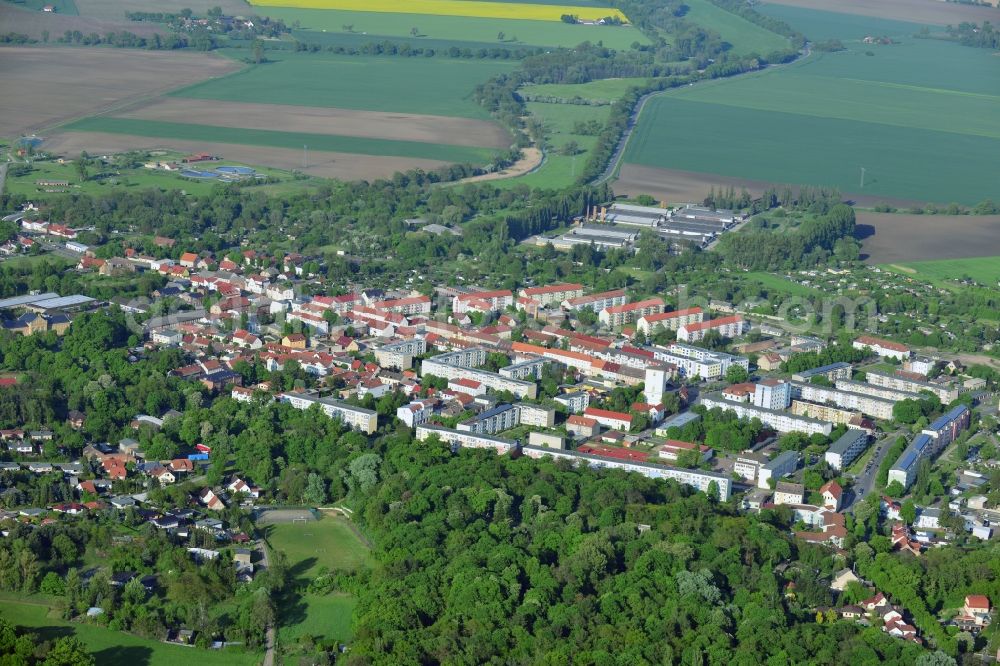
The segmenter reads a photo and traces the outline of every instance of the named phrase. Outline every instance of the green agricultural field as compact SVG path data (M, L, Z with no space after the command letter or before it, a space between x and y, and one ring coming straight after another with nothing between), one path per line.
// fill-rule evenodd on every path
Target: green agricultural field
M603 79L581 84L546 84L527 86L521 89L520 93L534 97L552 97L570 99L578 98L587 100L610 101L621 99L629 88L645 85L648 80L643 78L617 78L613 79Z
M835 186L854 195L972 204L1000 194L1000 185L993 172L1000 139L1000 72L991 53L935 40L910 39L891 46L862 45L856 38L844 52L812 55L792 65L732 79L714 81L671 91L649 101L626 152L625 162L764 181ZM865 35L866 20L858 20L855 34ZM836 32L846 31L851 23L841 19ZM861 167L866 168L863 190L861 186Z
M888 36L901 39L908 38L920 31L925 26L918 23L856 15L837 12L821 11L779 4L759 4L754 7L758 12L784 21L815 42L832 39L839 39L846 43L860 40L867 35Z
M545 162L534 172L520 177L494 181L498 187L509 187L519 185L544 188L559 188L571 186L589 158L589 152L596 144L597 137L573 133L574 123L595 120L605 123L611 112L611 106L598 106L540 103L527 103L529 113L544 123L548 140ZM575 141L580 151L575 155L568 155L561 153L569 141Z
M57 14L77 16L79 13L78 9L73 0L11 0L11 4L33 10L38 11L42 11L43 7L49 5L53 6Z
M939 260L889 265L882 268L915 278L933 281L947 281L971 279L983 285L995 287L1000 285L1000 257L982 257L978 258Z
M749 272L742 275L748 280L758 282L771 292L777 292L786 295L795 297L812 298L822 294L821 291L808 286L799 284L785 277L776 274L764 272Z
M387 58L340 56L329 54L269 53L271 62L173 92L175 96L226 101L332 107L349 109L426 114L487 119L489 114L471 98L476 86L497 74L511 71L516 63L482 60L458 60L438 58Z
M101 666L134 666L139 663L148 666L171 666L194 658L200 666L249 666L259 663L262 655L231 650L196 650L186 647L171 645L156 640L146 639L98 626L67 622L59 618L43 597L25 598L11 595L0 598L0 616L17 625L34 631L44 640L52 640L67 635L74 635L86 645Z
M347 32L343 26L352 26L353 33L362 33L376 41L382 38L418 38L410 43L418 44L421 37L437 40L485 42L501 46L529 46L572 47L586 41L601 42L609 48L628 49L635 41L644 44L649 42L639 30L631 26L597 26L575 25L551 21L485 18L420 14L367 12L339 10L260 7L269 16L282 19L290 26L297 23L301 29L319 32ZM412 35L415 28L418 35Z
M696 24L720 34L724 40L732 45L732 51L737 54L756 53L763 56L775 51L787 49L791 44L788 39L721 8L713 4L708 0L684 0L689 9L683 20Z
M497 41L480 42L471 40L439 39L428 37L415 37L408 35L404 38L358 33L338 32L293 29L291 34L298 41L311 46L317 45L325 49L332 47L340 47L346 49L359 49L370 44L388 41L401 49L408 46L412 49L421 48L425 50L432 50L436 53L447 51L452 48L469 49L474 52L483 49L489 50L494 48L517 49L531 46Z
M362 137L287 132L121 118L95 117L69 124L66 129L76 131L107 132L157 138L214 142L282 148L299 148L306 144L311 150L340 152L369 155L406 157L431 159L457 163L481 163L488 160L493 153L489 149Z

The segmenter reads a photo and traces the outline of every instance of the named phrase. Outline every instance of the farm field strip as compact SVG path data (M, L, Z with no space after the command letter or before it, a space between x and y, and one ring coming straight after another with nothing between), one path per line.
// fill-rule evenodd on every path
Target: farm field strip
M889 265L887 268L900 270L906 274L914 277L935 280L959 280L969 277L985 285L997 286L1000 281L1000 256L991 256L987 257L972 257L965 259L949 259L918 262L910 262Z
M327 107L373 111L410 113L489 120L489 114L472 99L474 87L498 73L511 71L516 64L508 62L415 58L391 58L336 56L325 54L288 54L276 55L273 62L248 68L224 78L174 91L170 96L232 102L267 103L312 107Z
M62 131L50 138L46 144L54 153L73 155L85 150L93 154L110 154L132 150L171 150L187 153L203 152L221 156L226 160L248 165L263 165L288 171L299 171L314 176L348 181L369 180L391 176L394 172L415 169L431 170L448 164L440 160L391 156L380 156L321 151L310 148L307 157L308 163L304 167L302 147L281 148L223 143L199 140L166 139L115 133ZM196 186L204 186L206 183L194 182L189 190L194 191Z
M627 49L635 42L647 44L648 40L642 32L631 26L572 25L567 23L509 18L486 18L404 13L381 13L369 11L327 10L279 7L266 9L269 16L282 19L290 26L296 22L304 29L296 31L300 39L306 42L332 34L363 39L362 43L387 39L398 41L404 40L413 46L441 49L440 41L475 42L474 48L525 46L557 46L572 47L586 41L599 42L610 48ZM343 26L351 26L352 32L346 32ZM470 45L454 44L462 49Z
M978 256L980 265L990 262L995 266L1000 266L990 255L1000 255L1000 215L986 216L917 215L894 213L881 213L859 210L857 214L857 234L862 240L862 256L869 264L897 264L919 270L921 264L911 262L929 262L944 267L943 260L969 260ZM956 242L955 238L961 238L963 242Z
M822 118L832 118L996 138L1000 138L1000 96L884 82L811 75L804 66L794 71L773 70L722 85L707 85L681 89L668 95L675 98L741 108L799 114ZM957 114L956 103L961 103L961 114Z
M868 0L838 0L834 3L827 0L771 0L764 6L769 14L773 8L788 9L812 10L843 14L849 16L862 16L889 20L912 21L943 26L956 25L964 21L981 23L983 21L996 19L996 10L992 7L980 7L970 4L954 2L941 2L937 0L879 0L875 2Z
M620 99L629 88L642 86L649 80L644 78L614 78L612 79L602 79L580 84L541 84L522 87L520 91L524 95L551 97L570 99L578 98L582 99L612 101Z
M119 118L244 128L249 129L382 139L493 148L507 148L513 140L498 124L480 120L416 114L406 114L317 107L193 100L169 96L138 108L114 115Z
M488 2L476 0L411 0L405 3L394 0L252 0L252 6L277 7L288 7L304 9L362 11L382 13L397 13L505 19L521 19L560 22L563 14L578 16L582 20L597 20L602 18L616 16L623 21L627 20L624 14L618 9L604 7L537 4L514 2Z
M708 0L684 0L689 9L683 20L694 23L720 34L724 40L732 44L734 53L744 54L755 53L765 56L774 51L788 48L790 43L789 39L755 24L733 13L727 11L713 4Z
M198 140L279 148L297 148L308 146L315 150L369 155L423 158L451 162L467 162L478 163L489 159L491 151L481 148L435 144L412 141L400 141L362 137L275 131L243 128L109 117L94 117L71 123L64 128L69 131L85 131L117 133L168 139Z
M772 183L819 184L838 187L845 192L860 192L866 195L973 204L991 195L996 196L1000 188L990 167L1000 149L1000 139L870 123L743 108L666 96L649 101L626 150L625 162L735 177L751 177ZM861 166L866 168L865 187L860 186ZM710 135L700 129L712 127Z

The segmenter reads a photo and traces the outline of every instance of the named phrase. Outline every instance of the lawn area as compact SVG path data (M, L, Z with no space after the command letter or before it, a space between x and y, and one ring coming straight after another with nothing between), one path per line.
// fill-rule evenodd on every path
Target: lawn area
M488 119L488 113L471 98L475 87L498 73L511 71L516 63L479 60L461 60L438 58L390 58L339 56L329 54L269 53L270 62L176 91L172 95L181 97L239 102L267 103L423 114Z
M620 99L630 87L643 86L648 80L643 78L615 78L597 80L581 84L545 84L526 86L519 91L523 94L535 97L552 97L569 99L604 100L611 101Z
M1000 144L1000 70L990 51L963 47L954 43L909 37L916 25L837 14L835 24L822 36L842 38L848 50L836 53L815 53L797 63L745 76L703 83L656 96L646 107L624 157L628 163L779 183L825 185L865 196L972 204L1000 194L1000 186L992 171ZM861 44L860 37L869 34L884 34L894 29L899 44L879 46ZM806 10L797 10L798 17L812 14ZM860 168L866 168L863 188ZM814 17L808 25L823 23ZM814 12L824 19L828 12Z
M763 56L775 51L788 48L790 44L788 39L721 8L713 4L708 0L684 0L689 9L683 20L696 24L720 34L725 41L732 45L732 52L739 54L756 53Z
M110 175L106 177L96 177L100 172L94 168L90 169L91 179L81 183L73 164L59 164L55 162L35 162L31 172L22 176L7 176L5 192L32 197L54 197L65 193L99 195L115 188L122 188L140 190L149 188L166 190L171 189L182 189L193 195L208 194L220 181L200 181L183 178L176 172L138 168L124 170L117 176L110 167L102 170ZM58 180L70 182L68 188L48 188L53 189L65 189L66 193L56 192L48 193L40 191L37 180ZM277 178L291 180L291 174L280 170L254 167L258 172ZM219 164L236 165L232 161Z
M364 42L378 41L383 38L404 39L414 46L422 46L422 40L454 40L458 42L488 43L492 46L557 46L572 47L586 41L601 42L607 47L625 50L634 42L647 44L648 40L641 31L631 26L607 26L585 25L518 18L496 18L404 13L385 13L369 10L278 8L266 7L266 12L270 17L283 19L290 26L297 21L302 29L310 31L314 34L333 33L364 35ZM502 7L507 3L483 3ZM343 26L352 26L352 32L345 31ZM426 48L441 48L428 44ZM303 41L313 41L306 36ZM418 34L411 33L415 27ZM461 47L470 45L454 44Z
M596 136L577 134L573 132L575 123L596 120L604 124L610 114L611 106L597 106L541 103L529 102L527 107L531 115L540 119L545 125L548 145L544 164L534 172L520 177L494 181L498 187L509 187L523 184L531 187L552 188L568 187L574 183L577 175L582 171L597 140ZM575 155L566 155L561 152L570 141L575 141L580 151Z
M351 153L367 155L393 156L432 159L458 163L464 162L480 163L488 160L494 151L484 148L443 145L412 141L401 141L373 138L239 128L99 116L78 121L66 126L66 130L116 133L158 138L203 141L282 148L300 149L304 144L313 150Z
M65 15L78 16L79 12L73 0L11 0L11 4L36 11L42 11L44 7L50 5L54 7L55 13Z
M261 654L235 651L197 650L138 637L99 626L66 622L50 611L47 601L42 597L27 598L5 594L0 600L0 615L16 625L31 629L43 639L54 639L68 635L74 635L86 644L100 666L172 666L190 659L196 660L200 666L238 666L258 664Z
M796 283L782 276L776 274L764 272L749 272L742 274L746 279L760 283L768 290L792 296L796 296L808 298L814 297L823 293L817 289Z
M372 565L368 549L357 537L345 519L325 515L321 520L307 523L289 523L270 525L265 528L267 540L272 550L286 553L291 574L304 587L324 570L354 570ZM320 639L344 641L351 639L351 618L356 600L349 594L334 592L326 595L296 594L284 599L279 608L279 639L283 646L293 646L304 633Z
M560 22L562 15L574 15L583 20L595 21L604 17L616 16L623 20L628 20L620 10L607 7L560 5L516 2L491 2L479 0L411 0L402 3L397 0L251 0L250 4L255 6L305 8L320 10L331 10L364 11L384 13L404 13L416 15L435 15L482 18L519 19Z
M995 287L1000 285L1000 257L980 257L978 258L940 260L888 265L881 267L910 277L932 281L938 281L961 280L970 278L988 287Z

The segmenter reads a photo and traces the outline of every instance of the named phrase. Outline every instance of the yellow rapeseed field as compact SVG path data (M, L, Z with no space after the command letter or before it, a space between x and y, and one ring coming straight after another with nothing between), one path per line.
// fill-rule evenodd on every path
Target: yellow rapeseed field
M487 2L472 0L249 0L251 5L308 9L323 9L368 12L420 14L485 18L560 21L563 14L575 15L581 20L595 20L610 16L619 16L624 23L627 19L619 10L612 8L582 7L500 2Z

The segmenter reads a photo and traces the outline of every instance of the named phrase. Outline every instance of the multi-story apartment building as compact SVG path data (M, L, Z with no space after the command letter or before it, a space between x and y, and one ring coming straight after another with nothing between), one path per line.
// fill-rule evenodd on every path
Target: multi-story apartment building
M753 406L761 407L773 410L781 410L785 409L789 406L792 392L790 384L786 382L771 378L759 381L755 384L752 399Z
M330 418L339 419L352 429L368 434L374 433L377 427L377 412L351 405L335 400L302 393L285 392L278 394L277 399L290 404L297 409L304 410L316 404Z
M528 359L499 369L498 373L502 376L515 379L533 380L540 379L542 375L543 368L547 360L540 357Z
M626 431L630 429L632 422L632 417L630 414L597 408L588 406L584 411L584 416L595 420L602 425L609 428Z
M535 404L523 403L518 403L515 405L519 410L519 424L532 427L549 428L555 426L555 410L550 408Z
M741 418L751 419L756 418L768 427L780 433L791 432L802 432L807 434L820 433L827 436L832 430L832 424L812 418L798 416L781 411L777 411L754 406L750 404L730 401L723 398L718 394L709 394L701 397L701 404L710 409L717 407L724 410L734 412Z
M888 476L888 483L892 484L895 480L899 482L905 490L915 480L919 461L932 455L933 444L931 439L928 435L921 433L915 437L911 443L904 451L890 469Z
M920 394L883 387L863 382L845 379L840 379L836 381L835 386L838 390L869 395L870 397L896 402L907 399L919 400L923 397Z
M937 396L942 404L948 404L959 397L959 390L955 385L935 383L874 370L867 370L866 375L867 383L877 386L906 392L917 393L921 391L928 391Z
M785 451L760 466L758 473L757 484L759 488L770 488L769 480L773 478L775 482L779 479L790 474L796 470L799 462L799 454L795 451Z
M868 434L862 430L850 429L847 432L830 445L824 456L826 462L834 469L839 471L850 465L868 446Z
M408 427L413 428L428 421L430 417L434 412L434 408L437 402L436 400L418 400L397 408L396 417L407 425Z
M433 436L437 437L443 442L455 447L461 447L487 449L491 449L500 454L508 453L516 447L515 441L472 432L465 432L425 423L416 427L416 440L424 441Z
M792 380L805 383L810 381L813 377L820 376L824 377L832 382L842 379L850 379L853 371L851 364L844 362L835 363L799 372L792 375Z
M590 309L595 312L599 312L605 309L623 305L629 301L625 289L619 289L600 293L585 295L563 300L561 303L562 308L569 311L577 311L585 309Z
M503 404L481 413L457 425L457 430L464 432L469 432L480 434L492 435L517 426L520 420L520 409L517 405Z
M652 298L645 300L607 308L600 311L599 319L602 324L610 328L620 327L636 321L642 317L663 312L664 305L661 298Z
M375 350L374 354L379 365L384 368L393 368L404 370L413 367L413 357L426 353L427 347L425 339L414 339L399 341L385 345Z
M486 361L486 350L482 348L469 348L443 354L424 360L421 366L421 375L431 375L449 380L467 379L481 383L486 387L498 391L507 390L519 398L535 398L537 394L537 386L534 381L523 381L476 368Z
M555 396L553 400L561 404L565 405L567 412L573 414L577 414L581 413L589 406L590 394L585 391L574 391Z
M677 330L677 340L685 342L696 342L702 340L709 331L715 331L725 338L734 338L739 337L750 331L750 324L740 315L731 316L682 325Z
M808 383L792 382L792 395L802 400L820 404L831 405L845 409L860 412L873 418L886 420L894 418L892 412L895 401L879 398L866 393L845 390Z
M852 346L856 349L862 349L869 348L874 352L881 357L895 358L901 360L905 360L909 358L911 354L910 349L904 345L888 340L865 335L859 337L853 341Z
M837 425L845 425L854 423L861 418L861 413L827 404L814 403L801 400L793 400L791 404L791 413L797 416L807 417Z
M964 405L959 405L934 421L914 439L890 470L888 482L899 481L905 490L912 483L916 476L918 465L922 459L936 456L955 439L960 432L969 426L971 415L969 408Z
M569 449L565 450L531 446L525 446L522 450L523 454L532 458L543 458L547 456L570 460L593 467L620 469L641 474L649 478L672 479L684 485L690 486L704 492L708 492L713 483L718 490L719 501L727 501L731 493L731 481L726 475L698 470L692 470L652 463L616 458L611 458Z
M465 313L471 309L494 310L501 310L513 305L513 293L509 290L492 290L488 291L479 291L455 295L452 302L452 311L457 314Z
M711 380L724 376L730 366L737 365L745 369L749 369L749 362L747 358L709 350L694 346L675 343L666 349L659 347L648 347L653 352L655 361L671 364L677 367L680 374L688 378L699 377L704 380Z
M374 309L388 311L408 316L426 314L430 314L432 303L430 297L425 295L418 295L409 297L379 301L373 303L371 307Z
M567 284L559 284L521 289L518 295L523 298L528 298L538 302L544 306L580 297L583 295L583 286L579 284Z
M668 330L676 331L682 326L699 323L704 320L704 314L702 308L697 306L688 308L644 316L637 320L637 330L646 335L654 333L661 328Z

